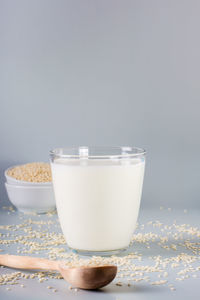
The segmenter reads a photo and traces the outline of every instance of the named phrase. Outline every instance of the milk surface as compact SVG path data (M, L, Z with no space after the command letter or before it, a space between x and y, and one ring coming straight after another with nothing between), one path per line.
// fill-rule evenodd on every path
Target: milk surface
M104 160L100 159L63 159L59 158L54 160L51 164L54 190L58 214L61 226L68 246L74 249L88 251L104 251L115 250L125 248L129 245L132 234L135 228L139 210L142 188L145 164L143 159L125 159L121 160L109 159Z

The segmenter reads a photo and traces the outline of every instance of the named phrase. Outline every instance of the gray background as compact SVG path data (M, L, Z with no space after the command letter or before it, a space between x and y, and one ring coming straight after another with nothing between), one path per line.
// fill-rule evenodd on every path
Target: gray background
M149 0L143 1L89 0L54 1L36 0L32 1L22 0L15 1L0 0L0 134L1 202L7 199L3 185L3 170L14 164L36 161L48 160L48 150L57 146L77 145L134 145L146 148L148 153L142 205L148 207L163 205L169 207L199 207L199 178L200 162L199 158L200 148L199 130L200 122L200 33L200 1L188 0L159 1Z

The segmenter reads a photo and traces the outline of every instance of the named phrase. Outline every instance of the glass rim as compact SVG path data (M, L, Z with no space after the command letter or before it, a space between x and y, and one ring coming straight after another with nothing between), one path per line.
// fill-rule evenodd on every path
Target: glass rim
M50 150L50 156L56 157L58 158L79 159L85 158L90 159L115 159L132 158L142 156L146 154L146 150L142 148L129 146L75 146L71 147L61 147ZM119 151L118 155L114 152L116 152ZM97 154L93 154L95 151ZM92 154L89 153L92 152ZM72 154L69 153L71 152Z

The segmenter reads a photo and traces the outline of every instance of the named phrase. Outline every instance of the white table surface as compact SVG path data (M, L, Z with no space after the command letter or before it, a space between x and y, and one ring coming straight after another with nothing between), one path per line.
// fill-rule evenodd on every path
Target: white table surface
M198 210L189 210L185 213L183 209L178 210L165 208L156 210L152 209L141 210L139 216L139 225L135 233L140 233L144 234L151 231L160 235L166 235L168 230L163 229L165 225L170 225L174 224L175 220L177 225L188 224L195 230L195 234L184 233L182 240L173 240L173 236L169 235L169 240L165 245L175 245L177 250L161 248L158 244L158 240L149 243L149 249L144 243L134 242L128 252L136 252L141 254L142 258L141 262L134 261L135 266L138 264L149 265L155 262L149 258L160 255L162 259L169 258L177 255L181 253L186 253L190 255L194 255L198 257L191 265L195 272L193 273L186 273L190 276L182 281L177 281L177 272L186 267L182 264L179 268L171 268L170 264L163 270L169 274L166 278L158 277L158 272L148 274L150 278L149 282L143 281L131 283L129 287L125 278L120 279L123 285L121 286L116 286L116 283L119 279L114 281L106 287L98 291L69 290L69 285L62 279L49 279L45 282L39 283L37 279L26 279L20 280L19 284L10 286L11 290L7 290L5 285L0 285L0 300L13 299L13 300L34 299L42 300L47 299L74 299L78 300L91 299L112 300L135 299L139 300L142 299L163 299L161 300L170 299L182 300L191 298L196 299L200 299L200 259L199 255L200 245L200 236L199 232L200 218ZM57 220L57 215L49 216L45 215L35 216L24 215L16 211L12 212L2 208L0 211L0 225L13 225L18 224L29 218L33 220L53 220L54 224L53 223L48 231L61 232L60 226ZM2 233L0 243L1 254L17 254L18 243L7 246L2 243L8 238L5 234L9 231L1 228L0 233ZM189 249L178 245L186 240L195 243L198 250L197 256ZM0 268L0 275L13 272L13 269L4 268ZM151 285L152 281L167 280L167 283L162 285ZM47 253L41 251L33 256L47 257ZM47 289L47 286L53 286L58 292ZM158 226L153 222L158 221L163 225ZM175 290L170 289L170 283L174 286ZM68 251L67 246L61 245ZM24 289L19 285L25 284ZM150 224L151 220L154 224Z

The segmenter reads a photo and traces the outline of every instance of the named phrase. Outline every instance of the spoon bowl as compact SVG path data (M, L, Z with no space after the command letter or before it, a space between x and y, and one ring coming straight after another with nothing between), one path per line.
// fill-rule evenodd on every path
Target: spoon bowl
M60 272L64 279L70 283L73 286L78 288L92 290L101 288L109 284L115 277L117 273L117 267L113 265L99 266L88 266L72 267L68 267L63 264L60 263L58 266Z

